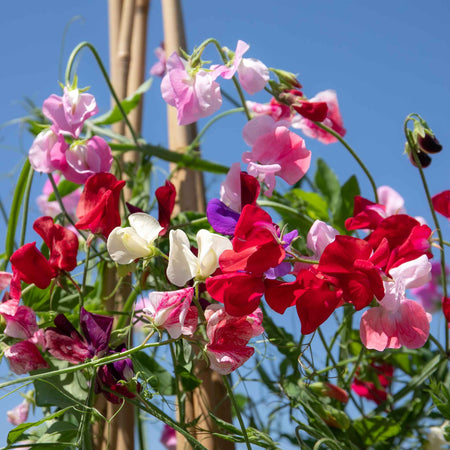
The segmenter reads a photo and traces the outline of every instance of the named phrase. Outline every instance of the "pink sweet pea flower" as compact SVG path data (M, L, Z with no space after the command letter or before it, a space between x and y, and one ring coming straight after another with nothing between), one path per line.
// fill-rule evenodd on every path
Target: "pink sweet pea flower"
M57 201L48 201L49 196L53 193L53 188L50 180L47 180L44 185L42 195L38 196L36 200L37 205L42 214L42 215L54 218L63 211ZM67 213L74 219L76 215L76 208L80 199L81 193L81 189L76 189L76 190L61 198ZM59 175L55 174L54 177L55 182L58 183L60 179Z
M256 121L259 131L254 129L251 125L247 125L244 134L247 143L252 144L252 152L245 152L242 156L243 162L248 163L248 173L265 182L269 189L264 194L270 197L275 186L275 174L285 180L288 184L293 185L302 178L309 169L311 157L311 152L306 149L303 139L291 131L280 122L276 122L268 116L261 116L252 119L249 123Z
M178 125L186 125L195 122L201 118L211 115L221 107L222 101L219 85L215 81L216 76L211 73L201 69L195 72L191 67L174 52L167 60L167 72L161 83L161 91L163 98L169 105L174 106L177 110Z
M385 208L385 217L397 214L406 214L406 210L404 206L404 199L399 193L389 186L384 185L377 188L377 192L379 200L379 204L383 205Z
M4 290L5 289L10 286L13 275L12 273L8 272L0 271L0 291Z
M327 90L319 93L308 101L310 103L318 103L322 102L326 103L328 110L325 119L321 122L328 127L337 132L340 136L345 136L346 132L340 112L336 94L334 90ZM338 141L335 137L320 128L312 121L305 117L299 116L293 120L292 125L295 128L299 128L309 137L314 138L325 144L332 143Z
M17 306L17 300L9 300L0 304L0 313L6 321L6 326L4 333L8 336L20 339L30 339L38 329L35 312L27 306L22 306L24 305Z
M61 159L65 162L65 153L69 146L65 141L63 135L57 134L51 129L48 129L38 134L34 140L29 152L29 160L31 165L35 171L45 173L50 173L56 170L60 163Z
M11 410L7 411L7 418L8 422L15 426L17 426L27 421L30 405L29 400L25 399Z
M159 292L150 292L147 307L143 309L143 312L156 328L164 329L168 332L172 339L177 339L182 335L192 336L197 326L198 313L195 306L191 306L194 290L191 286L177 291Z
M64 156L54 163L55 168L59 170L67 180L79 184L84 184L91 175L104 172L109 172L113 159L110 147L104 139L98 136L94 136L86 141L76 141L65 151Z
M372 308L365 312L361 318L360 329L361 340L367 348L382 351L387 348L399 348L403 345L410 349L420 348L426 343L429 333L431 316L427 314L420 304L406 298L405 289L421 286L430 279L431 266L425 254L414 260L406 262L390 270L393 282L384 282L386 294L380 302L380 306Z
M44 116L48 118L52 123L53 130L57 133L68 134L75 138L79 136L84 125L84 121L98 112L98 110L94 96L87 93L81 93L79 89L70 89L65 86L62 98L54 94L44 101L42 109Z
M262 311L258 308L251 314L245 316L237 317L232 316L226 313L222 305L215 304L207 307L205 311L205 317L207 321L207 335L210 342L207 345L205 350L210 362L211 369L221 374L226 375L234 371L248 360L254 354L254 348L247 345L250 339L263 333L262 320Z
M156 63L154 63L150 70L150 74L154 76L156 76L163 77L166 72L166 53L164 48L164 44L162 41L161 45L154 50L154 53L158 60Z
M42 368L47 368L48 364L42 356L37 346L30 340L25 340L16 343L4 351L4 355L8 361L11 369L15 374L19 375Z

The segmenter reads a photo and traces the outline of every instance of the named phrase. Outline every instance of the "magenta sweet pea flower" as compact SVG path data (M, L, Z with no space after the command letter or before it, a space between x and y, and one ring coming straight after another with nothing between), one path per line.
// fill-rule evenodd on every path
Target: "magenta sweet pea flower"
M79 184L84 184L91 175L104 172L106 173L110 171L111 166L113 159L111 149L105 140L98 136L94 136L86 141L76 141L65 151L64 156L54 163L55 168L61 171L62 175L69 181Z
M21 305L17 306L17 300L13 300L9 300L0 304L0 313L6 321L6 326L4 333L8 336L20 339L30 339L38 329L35 312L30 307Z
M431 316L427 314L420 304L406 298L405 289L417 287L429 281L431 266L425 254L415 260L406 262L390 270L393 281L384 282L386 294L380 302L380 306L369 309L362 316L360 326L361 341L367 348L382 351L387 348L399 348L403 345L410 349L420 348L426 343L429 333Z
M215 81L216 76L211 73L201 69L195 70L188 66L188 62L181 59L175 52L167 59L167 72L161 83L161 91L163 98L169 105L174 106L177 110L177 117L179 125L186 125L195 122L201 118L209 116L219 109L222 103L219 85Z
M160 441L164 446L167 450L176 450L177 442L176 434L175 430L171 427L165 423L163 431L161 435Z
M75 138L79 137L84 124L85 120L94 115L98 112L98 108L94 96L87 93L81 93L79 89L70 89L65 86L64 92L62 97L53 94L43 102L42 113L52 122L52 128L55 133L67 134Z
M222 305L215 304L207 307L205 311L205 317L207 321L207 335L210 342L206 346L205 350L209 360L211 369L223 375L227 375L235 370L247 361L254 354L254 348L247 345L250 339L259 335L264 332L262 325L262 311L258 308L251 314L239 317L235 317L226 313Z
M191 287L175 291L161 292L151 292L143 312L156 328L165 329L173 339L177 339L182 335L192 336L197 326L198 313L196 307L191 305L194 293L194 289Z

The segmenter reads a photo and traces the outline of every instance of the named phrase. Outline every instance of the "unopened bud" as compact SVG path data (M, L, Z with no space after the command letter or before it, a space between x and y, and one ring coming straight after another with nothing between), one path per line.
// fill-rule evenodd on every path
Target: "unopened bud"
M331 383L325 382L316 382L309 385L309 387L312 391L318 395L322 396L326 396L337 400L345 404L349 401L349 396L347 392L343 389Z
M443 148L442 146L438 140L434 135L429 132L425 132L425 136L417 135L417 142L421 150L427 153L431 153L432 154L440 152Z
M416 147L416 153L419 161L422 168L424 168L428 167L431 163L431 157L427 154L421 151ZM419 167L418 166L414 157L413 153L414 149L413 151L407 143L405 145L405 151L408 155L410 161L415 167Z
M297 81L296 75L290 72L278 69L275 69L271 68L270 70L278 77L279 81L279 83L283 85L288 89L298 89L302 88L302 86L298 80Z

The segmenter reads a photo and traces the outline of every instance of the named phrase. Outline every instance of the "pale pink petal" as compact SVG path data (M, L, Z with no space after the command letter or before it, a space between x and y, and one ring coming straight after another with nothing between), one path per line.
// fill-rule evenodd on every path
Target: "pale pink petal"
M240 177L241 167L239 162L237 162L232 164L224 181L221 185L220 192L220 200L227 206L235 211L240 212L241 208L241 184Z
M270 78L269 71L266 65L261 62L260 60L252 58L243 58L238 67L238 77L243 89L251 95L263 90Z
M28 417L30 404L25 398L23 401L11 410L7 411L7 419L12 425L17 426L25 422Z
M8 272L0 271L0 290L3 290L9 287L12 279L13 274Z
M397 333L401 344L411 349L421 348L426 342L428 338L430 329L429 318L422 306L412 300L405 299L402 303L398 312L400 317L397 321Z
M404 284L405 289L415 288L423 285L431 280L431 270L432 266L427 256L423 255L418 258L400 265L390 270L391 276L395 279L402 279Z
M388 217L395 214L405 214L404 201L403 197L395 190L388 186L381 186L377 188L377 192L379 200L379 204L384 205Z

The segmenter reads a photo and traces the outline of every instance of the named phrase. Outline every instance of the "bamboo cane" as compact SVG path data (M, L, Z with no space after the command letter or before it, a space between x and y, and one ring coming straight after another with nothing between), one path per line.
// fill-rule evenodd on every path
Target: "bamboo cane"
M209 450L234 450L234 444L215 437L212 433L218 430L209 415L209 411L213 412L224 420L231 422L231 405L228 399L226 390L221 378L206 367L206 363L200 362L196 368L196 374L203 382L194 392L186 395L185 404L185 421L189 423L197 418L201 417L195 428L188 430ZM205 196L202 172L185 169L179 169L171 179L177 190L177 200L175 214L180 211L191 210L205 212ZM181 48L187 49L181 7L179 0L162 0L162 8L164 31L164 42L167 56ZM168 138L169 148L176 151L183 151L196 136L196 125L178 126L175 108L168 106L167 112L168 122ZM183 450L190 447L185 438L177 433L177 450ZM220 404L220 412L216 411L216 407ZM172 170L177 168L172 166Z

